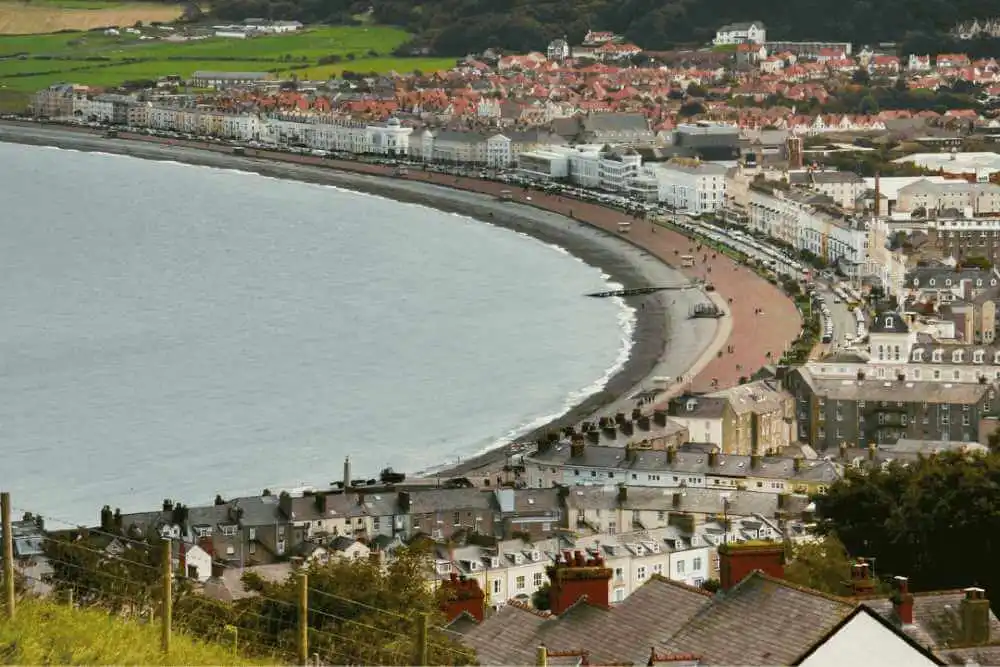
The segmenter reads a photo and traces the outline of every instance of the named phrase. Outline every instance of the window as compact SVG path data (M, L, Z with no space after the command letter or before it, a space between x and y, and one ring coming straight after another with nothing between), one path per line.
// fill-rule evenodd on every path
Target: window
M692 565L692 569L695 571L700 570L702 566L702 561L701 557L694 557Z
M622 579L623 577L623 569L622 567L619 567L615 568L615 578L618 579Z
M542 587L543 583L543 572L536 572L533 576L533 584L535 589Z
M963 353L961 350L957 350L952 353L952 363L962 363L963 359Z
M454 526L455 525L459 525L461 522L461 516L460 512L454 512L453 519Z
M639 566L636 572L636 576L637 580L641 581L645 580L646 576L646 566Z
M494 595L499 595L501 592L501 588L502 584L501 579L497 578L493 580L493 587L492 585Z
M250 542L248 551L251 555L255 554L256 550L256 542Z
M248 529L248 539L251 540L256 540L256 527L252 527Z
M685 572L685 562L682 560L678 560L676 564L676 573L679 574L684 574Z
M520 575L516 577L515 582L516 589L519 591L524 590L526 585L526 579L524 575Z
M652 570L655 575L660 575L662 572L662 564L655 564L652 566Z

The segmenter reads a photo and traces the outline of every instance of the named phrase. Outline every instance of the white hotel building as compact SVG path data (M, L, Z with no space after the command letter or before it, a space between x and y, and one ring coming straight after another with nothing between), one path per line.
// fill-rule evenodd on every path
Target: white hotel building
M643 168L643 174L656 183L657 199L676 211L697 215L713 212L722 207L725 201L726 183L726 169L723 165L686 158L676 158L667 162L647 165Z

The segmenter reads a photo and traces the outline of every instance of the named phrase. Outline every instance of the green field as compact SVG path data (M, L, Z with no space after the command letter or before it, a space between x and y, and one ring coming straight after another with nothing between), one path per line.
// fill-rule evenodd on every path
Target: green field
M295 72L299 79L323 79L346 70L364 73L432 71L453 66L454 59L420 58L395 58L388 54L410 37L405 31L385 26L361 26L357 27L317 27L297 33L245 39L213 38L183 42L139 41L135 35L107 36L96 32L8 36L0 36L0 90L32 92L58 82L71 82L108 88L128 80L152 79L171 74L186 76L198 70L236 71ZM319 59L340 56L340 63L320 65Z
M77 609L40 600L26 599L18 602L16 620L10 621L0 614L0 660L3 664L128 665L245 665L262 663L233 655L233 648L199 642L179 633L174 634L169 659L160 652L159 625L116 619L105 611Z

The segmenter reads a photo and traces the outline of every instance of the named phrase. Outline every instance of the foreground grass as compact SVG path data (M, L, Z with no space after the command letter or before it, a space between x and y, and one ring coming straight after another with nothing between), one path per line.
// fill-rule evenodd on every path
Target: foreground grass
M53 83L70 82L95 86L110 87L129 81L171 75L187 76L197 70L273 72L287 75L293 72L301 79L325 79L346 70L362 73L410 72L417 70L428 72L451 67L455 60L436 58L396 58L389 54L409 37L405 31L389 26L313 27L303 32L243 40L219 38L185 42L168 42L160 40L139 40L137 36L128 33L117 36L83 32L35 35L0 36L0 90L32 93ZM339 56L340 63L321 65L320 59ZM155 29L144 29L149 35L164 36Z
M164 657L159 650L159 626L116 619L103 611L76 609L46 601L28 599L18 603L16 618L12 622L0 615L0 664L123 665L132 664L155 665L235 665L256 664L243 657L234 656L232 650L222 646L205 644L175 633L169 657Z

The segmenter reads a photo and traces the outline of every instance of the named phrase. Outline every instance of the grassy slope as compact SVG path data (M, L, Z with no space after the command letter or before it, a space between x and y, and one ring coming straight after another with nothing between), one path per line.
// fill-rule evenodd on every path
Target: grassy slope
M169 658L164 658L159 649L159 627L114 618L99 610L83 610L39 600L20 601L13 623L0 614L0 664L122 665L127 664L160 665L222 665L255 664L245 658L233 656L232 650L222 646L205 644L175 633Z
M387 55L408 38L407 32L387 26L340 27L316 27L299 33L244 40L217 38L188 42L140 41L133 35L109 36L91 33L71 33L36 35L0 36L0 57L20 54L22 59L10 58L0 61L0 90L32 92L57 82L66 81L98 86L111 86L125 81L174 74L186 76L197 70L246 71L289 71L289 64L309 65L308 69L298 71L299 78L324 77L346 69L358 72L409 72L415 69L431 71L452 66L454 59L396 58ZM337 54L344 60L336 65L319 66L318 59ZM111 58L111 61L85 61L89 57ZM126 63L125 59L144 59L142 63ZM355 60L347 60L347 54L354 54Z

